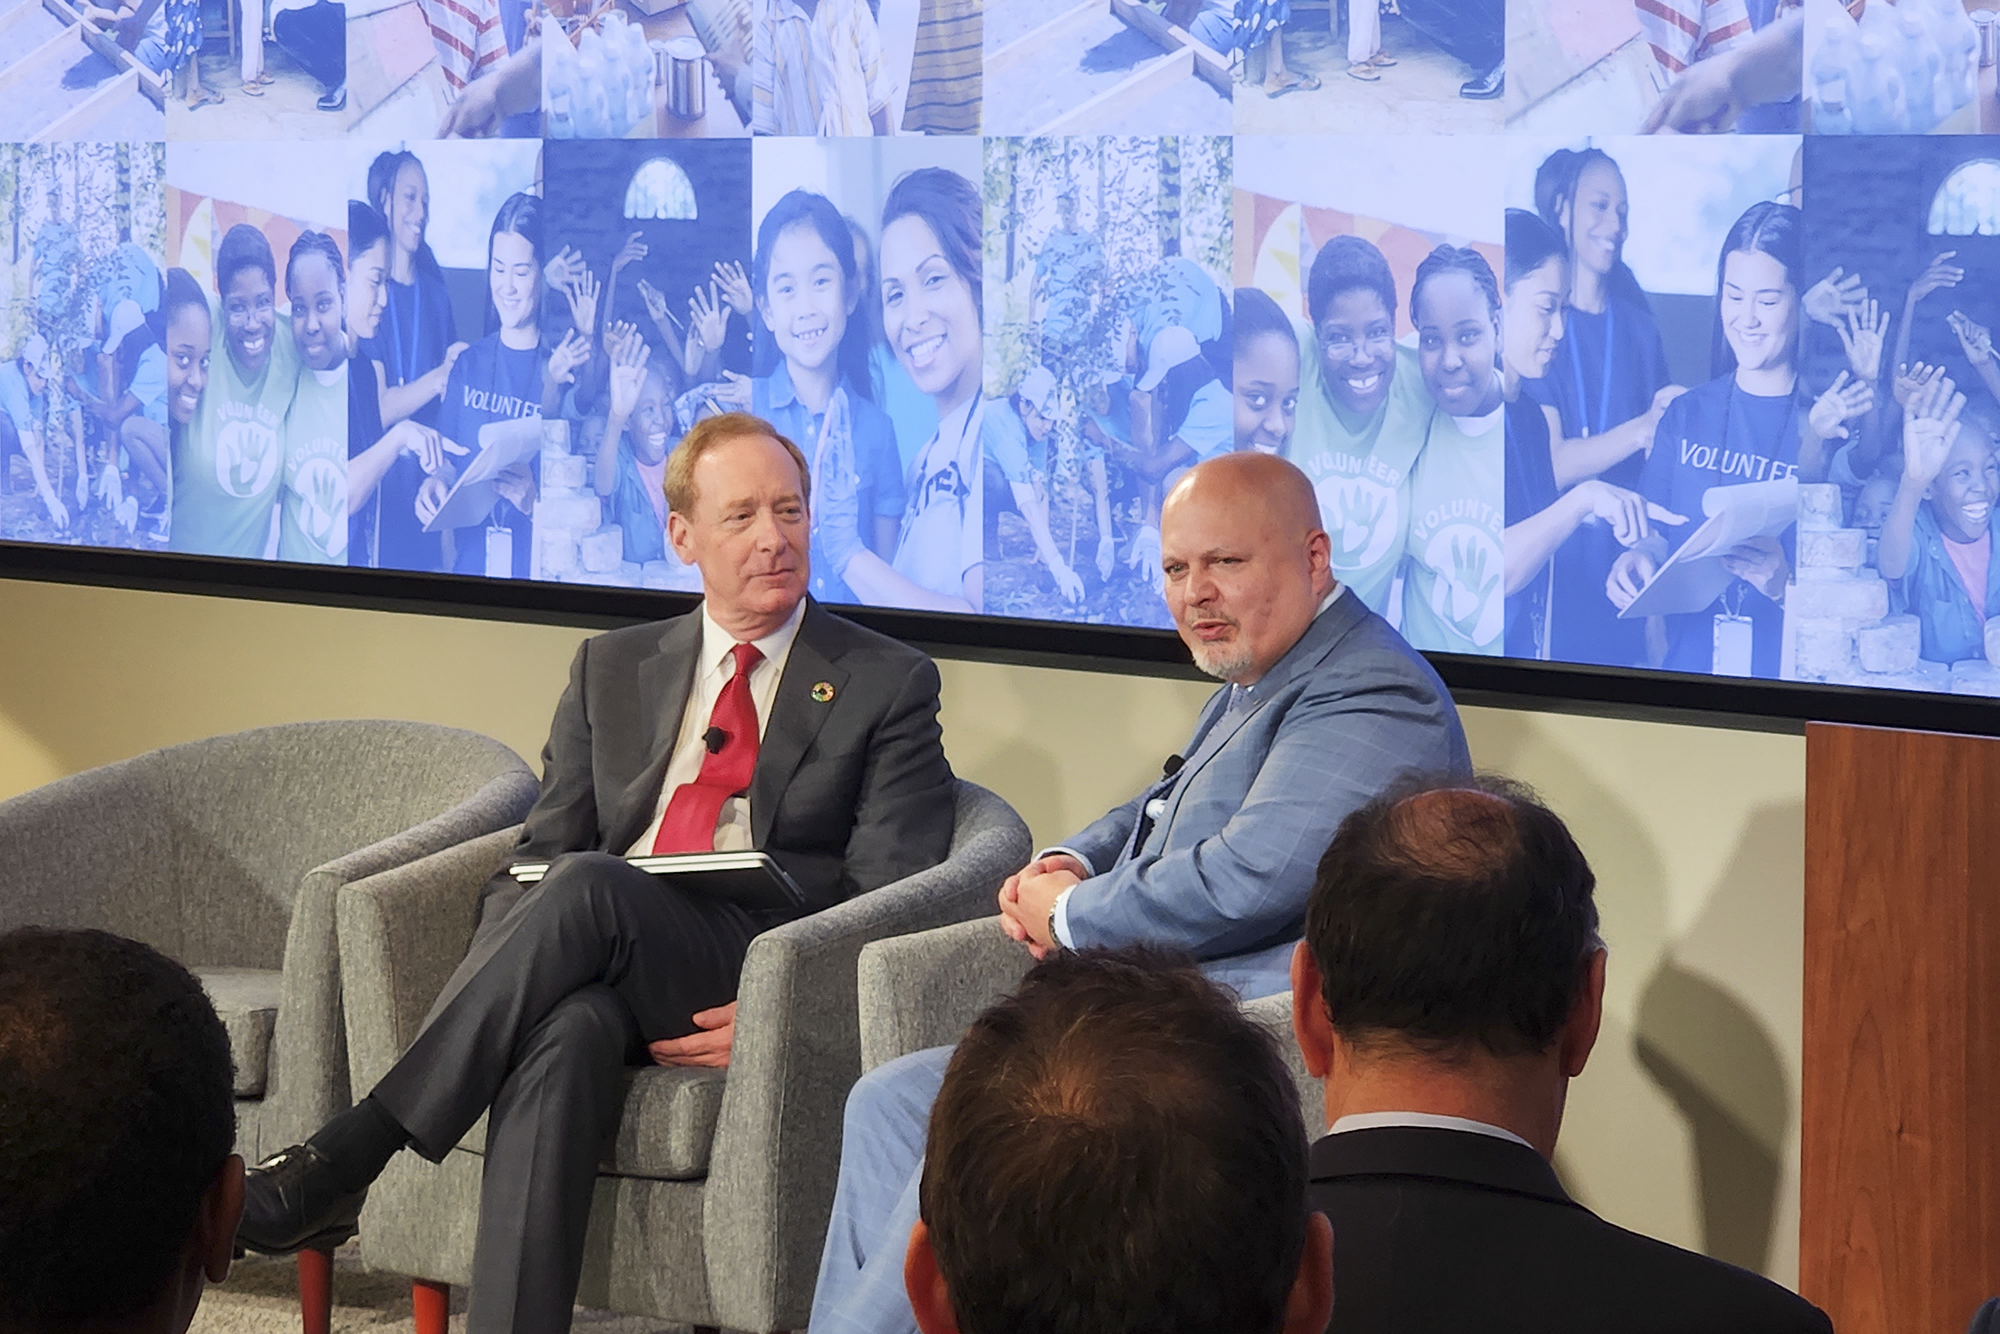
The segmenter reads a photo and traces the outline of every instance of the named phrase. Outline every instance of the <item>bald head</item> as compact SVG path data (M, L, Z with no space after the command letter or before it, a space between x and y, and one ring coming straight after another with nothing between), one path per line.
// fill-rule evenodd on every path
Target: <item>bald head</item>
M1317 499L1309 478L1295 465L1275 455L1247 451L1222 454L1189 470L1172 489L1163 506L1163 526L1173 508L1187 504L1227 507L1239 512L1246 506L1255 514L1254 522L1278 526L1301 542L1322 527Z
M1161 533L1166 602L1197 666L1206 673L1245 686L1262 678L1304 635L1335 582L1330 568L1330 540L1320 525L1316 497L1303 472L1276 456L1245 452L1222 455L1192 469L1172 490L1162 510Z

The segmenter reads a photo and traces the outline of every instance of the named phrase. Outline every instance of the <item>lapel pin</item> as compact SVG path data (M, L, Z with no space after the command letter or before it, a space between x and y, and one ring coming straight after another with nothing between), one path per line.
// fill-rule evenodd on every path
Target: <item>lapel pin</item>
M832 701L835 696L835 688L830 682L821 681L812 685L810 693L812 699L816 702L824 704Z

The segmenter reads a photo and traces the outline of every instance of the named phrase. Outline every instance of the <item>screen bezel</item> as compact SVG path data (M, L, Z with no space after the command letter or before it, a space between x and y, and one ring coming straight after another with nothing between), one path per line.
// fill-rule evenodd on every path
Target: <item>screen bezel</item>
M692 594L544 582L310 565L0 540L0 578L604 629L682 614L699 604ZM1459 703L1796 733L1809 721L2000 737L2000 699L1587 666L1496 657L1426 653ZM1201 680L1178 636L1162 630L842 605L833 609L858 623L942 657L1123 674Z

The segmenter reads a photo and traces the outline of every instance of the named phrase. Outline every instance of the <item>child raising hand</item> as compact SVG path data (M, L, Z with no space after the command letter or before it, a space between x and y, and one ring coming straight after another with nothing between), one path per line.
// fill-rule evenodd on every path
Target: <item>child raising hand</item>
M1938 377L1906 406L1903 436L1903 472L1881 532L1879 570L1891 583L1894 609L1915 614L1920 620L1922 657L1945 663L1984 656L1984 626L1989 613L2000 609L2000 588L1993 587L1994 503L2000 496L2000 463L1996 463L1994 439L1983 412L1961 421L1966 399L1948 378Z

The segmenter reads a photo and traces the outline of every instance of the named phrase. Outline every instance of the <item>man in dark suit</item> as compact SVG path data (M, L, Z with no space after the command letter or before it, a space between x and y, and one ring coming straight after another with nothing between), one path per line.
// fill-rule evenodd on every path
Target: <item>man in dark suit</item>
M955 795L937 721L939 674L926 656L826 613L808 599L808 469L799 449L756 418L732 413L700 424L674 450L664 478L674 550L702 571L706 599L699 613L592 638L579 649L544 752L542 794L527 820L515 861L553 861L540 885L524 891L503 874L486 890L478 935L410 1048L363 1102L252 1171L240 1240L255 1250L283 1252L350 1231L367 1186L403 1146L439 1161L491 1107L469 1317L471 1331L567 1329L576 1288L595 1169L621 1109L628 1062L726 1065L733 1031L735 990L749 941L762 930L938 863L949 851ZM765 850L801 887L806 902L794 911L754 910L682 889L631 867L631 854Z
M1594 875L1563 824L1524 787L1499 779L1401 785L1346 817L1320 862L1293 968L1294 1028L1309 1071L1325 1080L1328 1133L1312 1147L1310 1203L1333 1223L1336 1303L1330 1334L1479 1328L1491 1331L1618 1331L1622 1334L1831 1334L1828 1319L1811 1304L1757 1275L1616 1227L1569 1198L1551 1166L1569 1081L1583 1072L1602 1018L1606 957L1593 898Z

